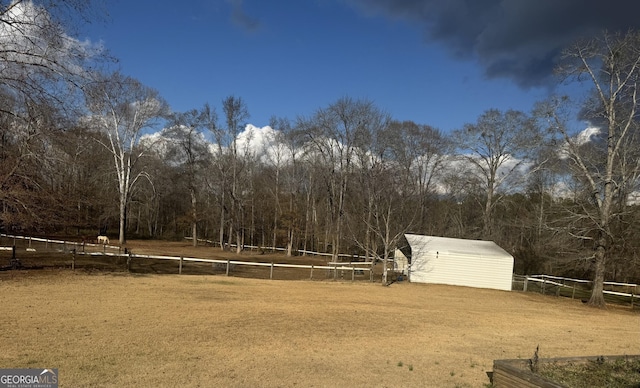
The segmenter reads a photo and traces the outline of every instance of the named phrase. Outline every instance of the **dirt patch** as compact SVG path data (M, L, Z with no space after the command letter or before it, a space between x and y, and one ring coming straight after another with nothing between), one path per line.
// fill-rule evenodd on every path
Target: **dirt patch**
M189 276L49 270L4 273L0 281L3 311L0 315L0 367L59 367L61 387L95 386L116 387L126 386L325 387L345 386L360 387L427 386L440 387L484 387L494 359L528 358L539 344L541 357L640 353L640 315L625 309L594 310L577 301L539 295L457 287L399 283L386 287L371 282L321 282L265 280L205 275Z

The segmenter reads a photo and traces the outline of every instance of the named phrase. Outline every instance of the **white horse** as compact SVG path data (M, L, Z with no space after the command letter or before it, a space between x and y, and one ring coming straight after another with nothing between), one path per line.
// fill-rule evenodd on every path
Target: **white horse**
M97 238L98 245L99 244L109 244L109 238L106 236L99 235Z

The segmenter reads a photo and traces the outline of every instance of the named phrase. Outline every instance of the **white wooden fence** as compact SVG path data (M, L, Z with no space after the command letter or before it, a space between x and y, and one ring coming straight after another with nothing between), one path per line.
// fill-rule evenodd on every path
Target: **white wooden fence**
M371 263L354 262L346 263L328 263L328 265L319 265L287 264L268 262L251 262L235 260L223 260L160 255L144 255L122 252L120 247L100 244L71 242L61 240L57 240L0 234L0 238L4 238L13 239L15 246L15 240L21 239L28 243L28 249L32 247L33 242L45 243L45 249L48 250L50 245L55 246L55 245L62 246L56 250L63 252L73 252L73 258L72 268L75 269L75 256L78 255L98 257L118 257L126 259L128 268L132 259L145 259L178 261L178 273L182 274L184 262L208 263L213 265L217 264L225 266L225 272L227 276L230 274L231 267L235 265L243 266L266 267L270 269L269 279L273 279L273 273L275 268L309 269L310 273L309 278L313 279L314 271L323 270L331 271L334 279L338 279L338 273L345 272L350 273L352 282L357 274L363 274L368 271L369 273L369 280L373 282L373 269ZM88 247L97 248L97 251L90 252L84 249Z
M227 260L209 259L190 257L183 257L159 255L149 255L127 254L104 252L75 252L80 255L101 256L113 256L126 258L129 262L133 259L149 259L179 261L178 273L182 275L183 263L188 262L207 263L224 265L226 275L229 276L232 265L262 267L268 267L270 271L269 279L273 279L274 268L285 268L306 269L310 269L310 279L313 279L314 270L328 270L333 272L334 279L337 279L339 271L351 272L351 281L355 280L355 276L358 271L369 271L370 279L372 278L372 269L359 266L343 264L324 265L314 265L288 264L268 262L252 262L233 260Z
M284 252L287 251L287 248L276 247L262 246L250 245L246 244L242 247L248 249L271 251L280 251ZM303 255L324 256L328 257L332 257L334 255L332 253L328 253L318 252L307 250L297 250L297 252ZM360 259L367 260L372 258L355 254L338 254L337 257L356 259ZM198 239L198 241L216 246L221 244L218 242L206 239ZM236 244L230 243L232 244L228 244L229 247L236 247ZM185 237L186 240L193 240L193 237Z
M555 293L559 296L564 289L567 294L570 290L572 299L576 297L576 292L580 293L590 289L592 281L547 275L529 275L531 276L514 277L514 280L523 282L523 291L528 291L529 286L529 282L536 283L539 287L541 293L552 292L551 290L555 287ZM616 296L625 298L629 298L632 307L640 300L639 289L639 285L633 283L611 282L603 282L605 288L602 292L606 295Z
M28 245L27 249L34 249L31 244L35 242L45 244L45 250L49 250L49 245L54 246L58 246L57 250L65 252L75 249L77 250L84 247L90 247L102 250L121 251L119 246L86 242L72 242L61 240L14 235L0 234L0 239L5 239L13 240L13 246L16 240L24 240ZM10 246L8 249L12 249Z

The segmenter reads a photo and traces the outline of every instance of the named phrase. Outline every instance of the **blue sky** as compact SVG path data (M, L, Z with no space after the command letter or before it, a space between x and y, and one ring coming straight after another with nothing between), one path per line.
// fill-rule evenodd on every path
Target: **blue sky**
M514 40L519 36L517 20L492 22L497 4L494 0L478 0L487 6L480 12L466 9L470 18L488 20L479 26L458 19L462 27L449 33L438 25L450 11L436 1L405 1L406 8L398 8L392 0L324 0L292 1L228 0L194 0L181 3L164 0L139 0L127 2L121 0L108 2L109 19L103 23L96 23L86 30L86 37L95 42L100 41L119 61L118 66L122 72L158 90L175 112L201 107L207 101L221 114L221 100L232 94L244 98L251 116L247 122L257 126L268 125L270 116L289 117L307 116L344 96L370 100L399 120L410 120L449 131L476 120L481 113L491 108L529 111L536 100L544 99L550 89L544 79L544 66L538 66L536 78L529 82L528 73L534 67L516 66L503 72L504 64L515 60L499 62L495 59L518 53L526 44L512 50L507 43L497 48L482 43L480 38L495 31L514 29ZM544 39L540 37L538 42L528 43L534 52ZM558 49L555 40L548 50ZM570 33L558 32L565 38ZM544 32L545 24L537 27Z

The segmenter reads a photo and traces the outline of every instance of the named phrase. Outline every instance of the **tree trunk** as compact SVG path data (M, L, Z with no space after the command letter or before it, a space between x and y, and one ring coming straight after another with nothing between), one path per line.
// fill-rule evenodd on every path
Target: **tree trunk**
M241 253L243 246L243 236L244 232L241 231L240 228L238 228L236 234L236 253L239 254Z
M127 209L126 202L126 192L125 194L121 194L120 203L119 226L119 241L120 245L124 245L126 242L126 213Z
M292 253L292 250L294 234L293 227L294 229L294 221L292 216L289 221L287 237L288 237L287 246L287 257L291 257ZM290 215L294 215L294 203L293 198L294 198L293 194L290 194L289 207L289 211Z
M224 222L225 218L224 201L224 191L223 191L221 200L220 205L220 211L219 240L220 246L223 251L224 249Z
M277 241L278 217L280 203L279 205L279 170L280 169L276 168L275 182L274 187L274 194L275 198L273 228L273 237L272 248L274 252L276 247Z
M494 186L492 182L491 182L487 190L487 194L484 212L483 217L483 238L488 240L492 238L492 214L493 202Z
M235 202L231 201L231 210L229 213L229 223L228 230L227 243L229 247L229 251L230 250L233 242L234 234L234 227L236 227L237 226L233 224L236 222L235 215L235 208L234 203Z
M382 262L383 268L382 281L382 285L385 286L387 285L388 281L388 271L386 259L385 257Z
M365 261L375 260L374 259L376 255L373 253L372 246L372 237L371 237L373 213L373 205L374 199L372 194L369 194L367 204L366 224L365 239Z
M592 293L588 304L592 306L602 308L606 307L603 291L603 287L605 271L606 255L606 248L604 244L600 243L595 252L595 260L594 267L595 271L593 283Z
M192 246L195 247L198 245L197 236L197 201L196 194L194 189L191 189L190 192L191 196L192 218L192 237L193 239Z
M306 256L306 252L308 248L308 243L310 235L311 216L312 212L311 205L311 190L307 190L305 209L305 221L303 237L303 252L304 250L303 256Z

